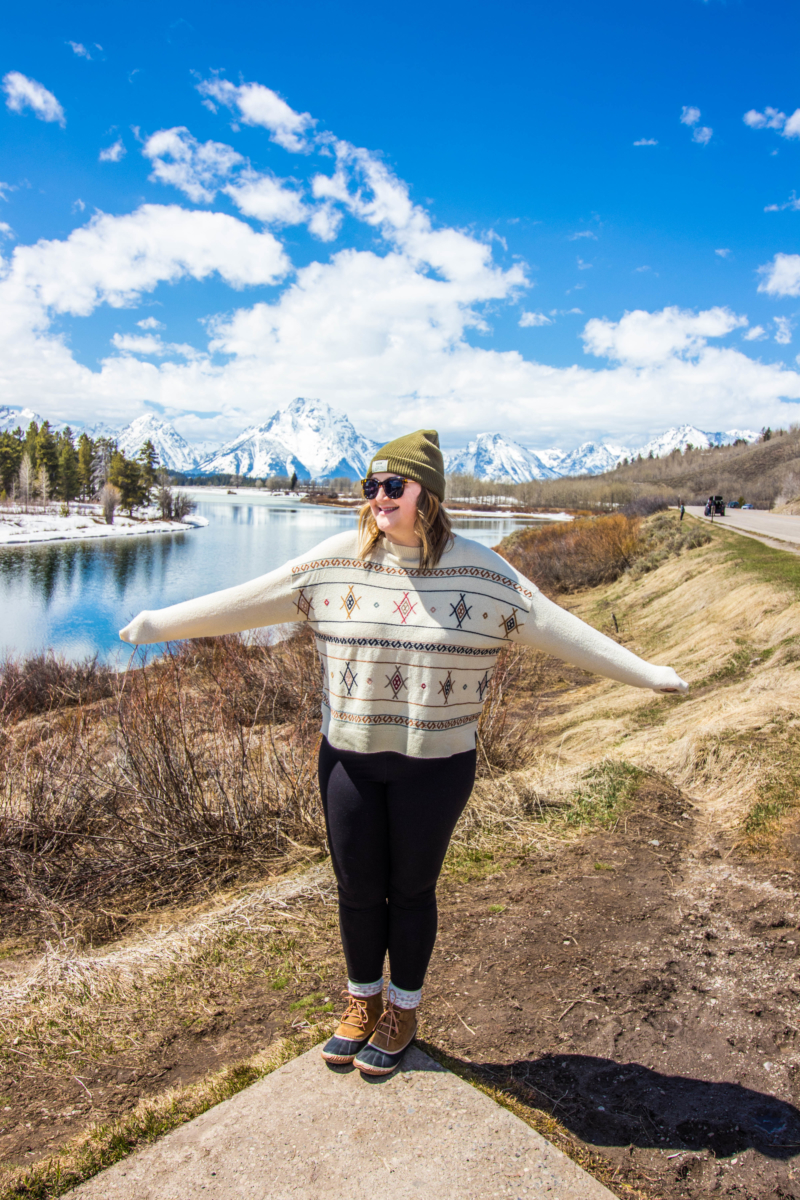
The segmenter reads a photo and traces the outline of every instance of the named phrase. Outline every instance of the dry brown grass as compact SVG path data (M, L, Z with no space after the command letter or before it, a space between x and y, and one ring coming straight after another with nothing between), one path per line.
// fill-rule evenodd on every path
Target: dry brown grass
M557 524L541 529L524 529L510 536L499 549L509 561L548 594L569 593L615 580L630 566L643 547L640 520L620 514Z
M264 872L278 859L321 851L325 835L315 780L315 753L318 736L319 674L312 640L306 635L277 646L245 646L239 639L225 639L219 646L191 645L146 668L112 680L115 696L100 703L60 706L30 720L5 724L0 752L3 780L0 795L0 911L5 929L32 930L52 936L101 937L125 913L179 902Z
M542 762L559 765L559 771L582 772L604 755L619 756L636 766L661 773L699 803L708 828L744 848L748 815L764 798L765 770L770 758L784 780L800 728L800 601L793 587L741 570L730 550L741 540L730 534L663 561L657 569L633 579L634 571L612 584L575 598L568 607L606 632L614 633L611 612L617 617L621 642L650 661L673 665L692 687L687 697L658 697L601 680L591 680L572 694L570 706L544 711L540 726ZM779 836L780 821L773 812L769 836ZM762 551L785 559L791 556L761 546ZM770 794L778 786L773 773Z

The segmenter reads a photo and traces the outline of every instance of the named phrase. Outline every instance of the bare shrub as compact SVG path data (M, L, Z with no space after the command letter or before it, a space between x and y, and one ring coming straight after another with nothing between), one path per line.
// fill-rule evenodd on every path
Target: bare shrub
M523 678L528 689L534 691L538 683L544 656L532 654L523 648L514 646L503 650L498 659L478 725L477 745L478 759L478 776L525 768L531 761L538 743L535 721L538 699L534 698L522 718L510 719L509 704L512 697L520 688Z
M631 565L643 546L640 520L618 513L613 515L555 524L543 529L528 529L519 531L504 541L498 550L518 569L549 594L566 593L614 581Z
M114 515L121 502L122 498L121 493L115 485L105 482L99 494L99 499L106 524L111 525L114 523Z
M113 694L113 673L97 661L97 656L71 664L51 651L22 660L8 659L0 665L0 719L11 724L26 717L65 707L84 704L109 697Z
M5 926L89 933L98 937L128 911L171 903L262 871L271 862L289 855L316 853L324 845L325 831L316 782L319 678L308 636L273 647L247 647L238 639L222 639L214 646L193 644L125 677L109 676L117 703L92 710L80 704L6 728L0 741L0 918Z
M196 510L196 504L185 491L177 490L174 494L172 504L172 515L175 520L181 521L187 516Z

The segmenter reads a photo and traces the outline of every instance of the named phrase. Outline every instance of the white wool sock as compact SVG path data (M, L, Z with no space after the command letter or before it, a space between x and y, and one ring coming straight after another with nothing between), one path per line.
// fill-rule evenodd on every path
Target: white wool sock
M383 976L376 981L371 983L356 983L348 979L348 990L351 995L360 998L372 997L381 993L383 989L384 983Z
M397 1007L403 1009L415 1009L419 1007L421 1001L422 989L411 991L398 988L390 981L387 993L387 998L388 1002L392 1003Z

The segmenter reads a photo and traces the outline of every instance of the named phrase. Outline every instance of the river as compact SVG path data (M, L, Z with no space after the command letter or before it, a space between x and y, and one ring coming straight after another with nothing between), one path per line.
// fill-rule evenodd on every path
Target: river
M98 653L101 660L123 666L132 651L118 640L118 629L143 608L157 608L241 582L271 570L336 533L354 527L356 513L302 504L288 497L214 494L198 500L197 510L210 524L184 533L6 548L0 550L0 656L26 656L49 648L73 661ZM459 533L491 546L529 519L508 517L485 518L463 517L454 522Z

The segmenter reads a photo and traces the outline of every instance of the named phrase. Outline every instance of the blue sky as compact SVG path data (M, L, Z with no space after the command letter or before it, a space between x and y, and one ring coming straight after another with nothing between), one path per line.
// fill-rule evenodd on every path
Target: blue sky
M52 4L8 17L0 62L4 259L0 290L0 402L25 405L61 419L121 424L148 410L162 412L191 440L221 441L301 393L345 408L360 430L379 439L410 426L437 424L450 447L483 430L499 430L537 448L606 436L632 444L684 420L712 429L789 424L800 396L800 279L798 178L800 89L796 86L797 7L787 4L677 0L669 3L459 4L433 1L394 8L357 3L276 5Z

